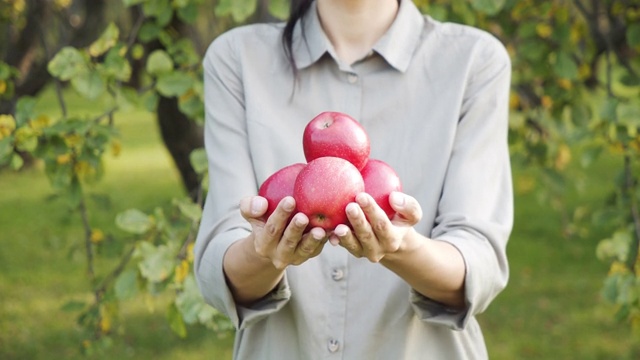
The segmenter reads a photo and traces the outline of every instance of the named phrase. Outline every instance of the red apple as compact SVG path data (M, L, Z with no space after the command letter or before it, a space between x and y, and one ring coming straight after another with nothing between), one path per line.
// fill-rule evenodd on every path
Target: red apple
M376 202L385 212L390 219L394 216L395 212L389 202L389 196L392 191L402 191L401 181L394 169L382 160L373 159L369 159L366 165L361 171L365 186L365 192L371 195Z
M350 116L344 113L327 111L319 114L310 121L305 128L303 135L303 149L307 163L315 159L326 156L330 156L342 158L351 162L359 171L363 168L368 160L370 153L370 142L367 133L360 123Z
M258 195L267 199L268 207L264 217L266 219L274 212L277 206L282 199L287 196L293 196L294 184L299 172L307 165L302 163L296 163L284 167L274 173L265 180L259 188Z
M345 209L350 202L354 202L357 194L364 191L364 181L358 169L349 161L336 157L321 157L309 162L305 168L301 170L296 180L294 188L294 197L296 201L298 211L304 213L309 219L309 227L321 227L327 231L333 230L339 224L349 225Z

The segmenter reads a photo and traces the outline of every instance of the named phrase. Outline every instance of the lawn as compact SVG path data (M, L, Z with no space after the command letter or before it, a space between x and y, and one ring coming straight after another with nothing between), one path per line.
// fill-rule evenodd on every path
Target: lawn
M123 304L121 311L123 322L117 329L113 346L104 353L88 357L81 354L82 333L75 321L75 314L62 311L61 306L71 299L86 298L88 286L82 249L81 222L77 215L67 213L60 200L50 199L52 192L40 165L20 172L3 171L0 176L0 359L229 359L233 336L218 339L208 330L190 327L187 339L180 339L171 332L165 318L163 299L136 298ZM492 359L640 359L640 342L627 326L613 321L613 309L602 302L599 292L607 267L595 258L595 247L598 240L607 235L607 229L592 229L583 237L562 237L560 214L537 200L534 192L519 191L517 195L515 227L508 250L511 263L511 279L508 287L480 318ZM107 231L113 231L115 214L131 207L147 210L183 195L178 175L160 141L153 117L145 112L137 110L119 114L115 121L122 132L123 151L118 157L107 156L106 177L90 189L94 193L108 195L110 200L107 208L93 208L92 222ZM567 193L567 200L573 205L584 203L597 204L608 185L607 175L615 163L602 161L593 172L595 177L583 194ZM514 175L517 185L531 178L530 171L515 166ZM55 104L49 99L40 104L41 109L54 112ZM91 111L93 105L80 103L73 110L79 112Z

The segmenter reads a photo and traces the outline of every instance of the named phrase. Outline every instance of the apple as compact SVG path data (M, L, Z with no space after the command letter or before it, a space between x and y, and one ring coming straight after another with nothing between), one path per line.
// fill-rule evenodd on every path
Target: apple
M296 163L284 167L275 172L266 179L259 188L258 195L266 198L268 205L266 213L264 215L264 219L267 219L275 210L282 199L287 196L293 196L294 184L299 172L307 165L302 163ZM291 214L293 215L296 211Z
M363 168L368 160L370 153L370 142L367 133L361 124L349 115L339 112L329 111L325 111L314 117L306 126L303 133L303 149L306 160L308 162L321 157L329 156L342 158L349 161L359 170Z
M350 202L354 202L357 194L363 192L365 187L361 173L350 161L337 157L319 157L309 162L299 173L295 182L293 195L297 205L297 210L305 214L309 219L309 228L320 227L328 231L333 230L339 224L349 225L345 209Z
M395 213L389 202L389 196L392 191L402 191L402 185L399 177L393 168L384 161L376 159L370 159L361 171L365 187L365 192L372 196L376 202L384 211L391 220Z

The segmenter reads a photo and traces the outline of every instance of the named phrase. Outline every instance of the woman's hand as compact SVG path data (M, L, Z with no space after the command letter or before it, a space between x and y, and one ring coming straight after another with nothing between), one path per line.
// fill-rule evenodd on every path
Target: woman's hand
M353 255L357 257L365 257L372 262L380 262L386 255L394 253L400 250L408 250L419 247L421 244L413 244L410 239L416 239L416 236L406 236L415 231L413 226L419 222L422 216L422 211L420 206L414 198L399 192L393 192L390 196L390 202L396 213L393 219L389 219L383 210L379 207L371 196L365 193L358 194L355 203L350 203L346 208L347 216L354 230L345 225L337 225L330 237L331 243L335 245L339 244L345 248Z
M291 217L295 207L295 200L289 196L281 200L276 209L265 222L263 216L267 208L267 200L259 196L253 196L242 199L240 205L241 215L251 224L252 230L251 236L257 255L271 262L276 269L283 270L290 265L298 265L313 257L318 256L327 240L326 232L321 228L314 228L305 234L309 221L308 217L301 213L297 213Z

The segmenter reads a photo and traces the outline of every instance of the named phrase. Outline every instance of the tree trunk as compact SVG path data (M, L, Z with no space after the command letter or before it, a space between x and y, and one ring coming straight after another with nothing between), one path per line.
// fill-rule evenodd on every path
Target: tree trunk
M176 98L169 98L161 97L158 104L157 111L157 116L159 127L165 145L171 155L180 174L185 188L191 198L195 200L197 196L200 185L198 176L193 169L190 162L189 156L192 151L203 146L203 129L193 121L185 116L178 108L178 102Z

